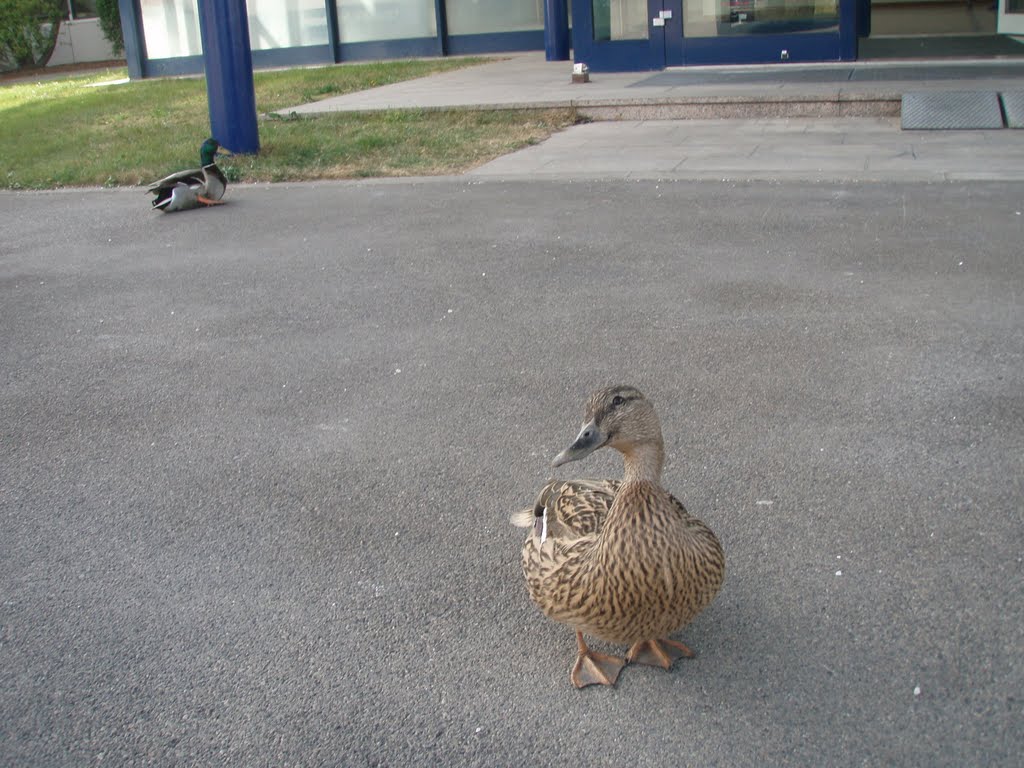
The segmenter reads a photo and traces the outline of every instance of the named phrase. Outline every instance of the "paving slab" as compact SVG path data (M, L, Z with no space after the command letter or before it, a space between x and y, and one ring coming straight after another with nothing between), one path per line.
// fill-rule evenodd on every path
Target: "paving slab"
M1024 180L1024 147L1014 131L902 132L898 118L774 119L760 120L666 120L602 122L574 126L537 145L500 157L469 172L473 177L517 177L544 176L634 178L722 179L891 180L945 181L953 178Z

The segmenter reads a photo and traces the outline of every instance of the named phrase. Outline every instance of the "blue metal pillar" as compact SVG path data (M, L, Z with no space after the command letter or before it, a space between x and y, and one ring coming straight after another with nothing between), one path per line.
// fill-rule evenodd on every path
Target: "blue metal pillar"
M142 36L141 16L137 6L137 0L118 0L118 5L122 29L125 55L129 78L134 80L144 77L143 61L144 51Z
M544 0L545 19L544 32L546 61L557 61L568 60L570 56L571 39L568 18L568 0Z
M252 63L246 4L245 0L198 0L199 18L202 41L212 135L222 145L234 153L252 154L260 151Z
M839 13L840 35L839 56L840 60L855 60L857 56L858 40L857 36L858 26L858 11L861 4L859 0L839 0Z
M329 43L331 50L331 56L334 63L340 63L340 36L338 14L335 0L325 0L326 13Z
M871 33L871 0L858 0L857 15L857 37L869 37Z
M438 45L437 48L437 56L448 56L448 39L445 0L435 0L435 15Z

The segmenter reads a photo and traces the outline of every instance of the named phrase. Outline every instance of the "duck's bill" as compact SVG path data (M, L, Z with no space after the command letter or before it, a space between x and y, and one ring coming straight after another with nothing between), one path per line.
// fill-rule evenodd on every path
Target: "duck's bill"
M607 443L608 437L598 429L595 423L592 421L583 425L580 432L572 444L556 456L552 463L552 467L557 467L570 462L580 460Z

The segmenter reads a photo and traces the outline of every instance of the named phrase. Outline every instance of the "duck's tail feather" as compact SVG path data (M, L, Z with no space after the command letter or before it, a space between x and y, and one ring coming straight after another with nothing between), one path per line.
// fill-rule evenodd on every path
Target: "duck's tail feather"
M511 514L509 519L511 524L516 527L527 528L534 526L535 516L535 509L532 507Z

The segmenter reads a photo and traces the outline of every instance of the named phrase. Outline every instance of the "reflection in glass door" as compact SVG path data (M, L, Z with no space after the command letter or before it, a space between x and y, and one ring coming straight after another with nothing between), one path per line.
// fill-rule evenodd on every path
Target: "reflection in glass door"
M688 38L702 38L738 35L791 34L828 31L838 31L839 19L838 0L684 0L684 35Z
M648 40L648 26L647 22L648 0L591 0L593 9L594 40L601 42L620 40Z
M747 63L838 60L841 56L840 28L842 15L841 4L847 6L849 38L854 39L852 11L854 7L852 0L710 0L682 0L683 57L686 64Z

